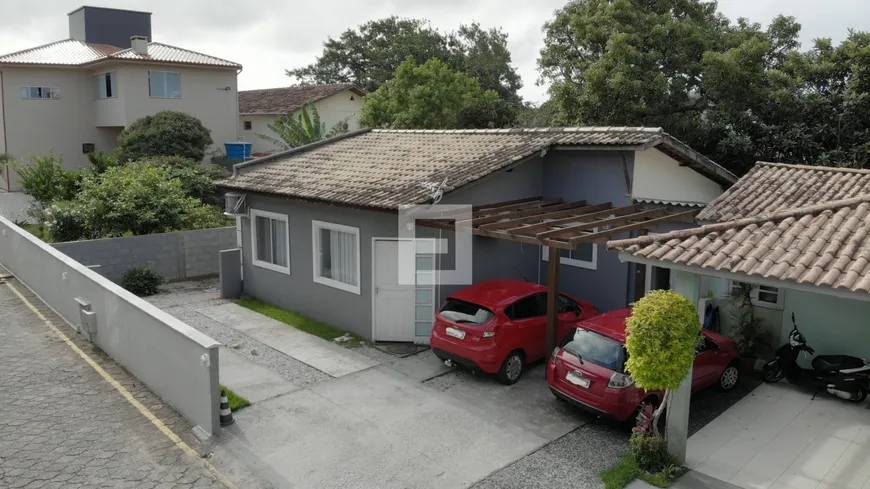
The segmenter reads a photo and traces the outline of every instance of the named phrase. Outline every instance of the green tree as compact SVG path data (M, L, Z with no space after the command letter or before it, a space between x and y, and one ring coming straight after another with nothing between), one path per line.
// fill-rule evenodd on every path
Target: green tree
M546 38L539 62L542 80L552 82L550 91L559 124L658 126L740 175L759 160L860 167L870 166L870 86L870 33L854 32L837 48L827 39L817 40L809 51L799 52L800 25L792 17L778 16L766 28L739 18L734 24L716 11L716 3L702 0L575 0L557 12L555 18L545 25Z
M132 163L110 168L101 174L84 178L80 192L70 204L70 212L78 213L87 229L94 235L105 237L121 236L128 233L138 235L157 233L183 229L189 214L194 212L203 205L197 199L186 196L180 180L172 177L170 168L140 163Z
M13 162L13 167L20 177L19 183L23 192L33 198L35 206L30 210L31 217L39 219L41 212L49 206L52 202L60 200L70 200L75 196L85 175L85 171L68 171L63 168L63 155L56 155L52 151L42 155L30 155L28 164L20 165Z
M324 128L321 122L319 113L314 103L309 103L300 109L299 114L295 117L291 114L282 114L273 122L266 125L276 137L266 134L257 134L257 136L285 149L289 149L309 144L348 132L348 118L335 124L328 132L324 132Z
M338 39L329 38L323 45L323 51L314 63L304 67L287 70L287 74L306 84L339 83L352 83L369 92L374 92L384 83L392 78L399 66L410 56L419 65L433 58L439 59L455 70L461 71L477 79L484 90L493 90L510 103L519 105L520 98L516 93L522 86L521 79L511 64L511 56L507 46L507 35L500 29L482 29L479 24L461 25L457 31L445 34L431 27L426 19L405 19L393 16L387 18L371 21L342 33Z
M139 119L122 131L118 138L118 160L122 162L134 161L153 156L179 156L201 162L205 155L206 148L213 143L210 132L199 119L182 112L172 111L160 111L152 116L147 116Z
M492 90L483 91L476 79L452 70L436 57L419 66L411 56L396 69L396 77L385 83L376 91L367 96L360 121L360 125L401 129L445 129L503 127L511 124L515 116L513 110Z
M632 313L627 322L627 332L626 349L628 353L627 369L636 385L648 391L665 390L665 397L654 415L653 429L657 430L658 420L665 406L669 391L677 389L688 374L694 362L696 350L700 337L701 326L696 309L690 300L676 292L667 290L655 290L634 303Z

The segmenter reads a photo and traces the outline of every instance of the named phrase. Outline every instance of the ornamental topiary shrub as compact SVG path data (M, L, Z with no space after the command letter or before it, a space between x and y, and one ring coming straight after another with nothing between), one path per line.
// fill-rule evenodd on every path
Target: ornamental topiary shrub
M677 292L666 290L657 290L648 294L634 304L631 317L627 321L627 333L626 347L629 356L626 366L637 386L650 391L665 390L665 397L655 413L655 420L653 424L653 434L657 434L657 424L666 403L668 391L677 389L686 377L695 359L696 348L700 339L701 325L694 304L688 299Z
M149 266L145 267L133 267L128 269L124 274L122 280L122 287L138 296L143 297L153 295L159 292L159 286L166 282L163 277Z
M199 119L182 112L172 111L161 111L152 116L147 116L139 119L119 134L117 152L118 160L122 163L157 156L175 156L200 161L204 159L206 148L213 144L210 132Z

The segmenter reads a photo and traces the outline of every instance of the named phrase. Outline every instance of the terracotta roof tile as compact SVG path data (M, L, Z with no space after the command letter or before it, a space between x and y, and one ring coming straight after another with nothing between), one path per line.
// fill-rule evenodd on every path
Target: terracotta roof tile
M761 277L870 294L870 193L855 197L722 222L661 234L608 242L608 248L641 257L654 258L667 263L690 265L695 267Z
M315 102L347 90L351 90L361 97L366 93L352 84L329 84L313 86L295 86L266 89L239 91L239 114L286 114L294 112L309 102Z
M237 165L237 174L219 184L224 188L280 195L298 199L322 201L346 205L395 210L401 205L429 202L432 194L423 184L441 182L446 178L445 193L555 146L577 145L604 148L611 146L645 148L656 147L664 152L668 151L697 171L725 178L727 171L666 134L661 128L589 127L573 128L467 130L364 130Z
M812 205L864 195L870 195L870 170L825 167L759 162L755 167L724 193L712 202L699 214L698 219L704 221L725 221L764 214L787 209L794 209Z

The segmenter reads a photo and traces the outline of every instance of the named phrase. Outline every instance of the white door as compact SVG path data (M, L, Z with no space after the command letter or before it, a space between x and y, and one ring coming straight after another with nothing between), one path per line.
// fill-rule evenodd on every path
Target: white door
M375 271L374 278L375 282L374 315L374 341L414 342L415 337L415 286L399 284L399 240L375 240Z

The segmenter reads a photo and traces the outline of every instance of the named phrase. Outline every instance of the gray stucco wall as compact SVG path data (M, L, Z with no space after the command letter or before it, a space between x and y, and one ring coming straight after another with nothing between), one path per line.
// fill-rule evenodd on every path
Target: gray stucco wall
M94 266L92 270L117 283L120 282L125 271L132 267L150 266L168 280L177 280L217 274L219 270L219 252L237 247L235 226L200 230L61 243L52 244L55 248L86 266Z
M398 236L397 214L361 210L345 207L308 203L273 197L249 194L247 200L249 209L255 209L288 215L290 242L290 275L253 265L251 250L251 219L242 218L243 286L245 293L288 310L294 311L366 338L371 338L372 322L372 238ZM312 219L359 228L360 240L360 295L313 282Z
M95 317L96 332L87 337L194 424L211 434L219 429L219 343L160 309L127 291L67 256L0 216L0 263L50 307L76 331L81 332L80 306L76 299L88 302ZM76 413L69 413L71 422L75 422ZM72 331L58 324L68 335Z
M625 180L633 174L634 153L630 151L557 151L546 154L543 170L543 194L545 198L562 198L567 201L584 200L591 204L610 202L616 207L632 205L630 183ZM616 253L607 251L604 245L598 245L597 269L593 270L564 265L560 268L560 290L582 299L591 301L602 311L625 307L634 289L633 265L621 263ZM541 260L541 281L546 284L548 262Z

